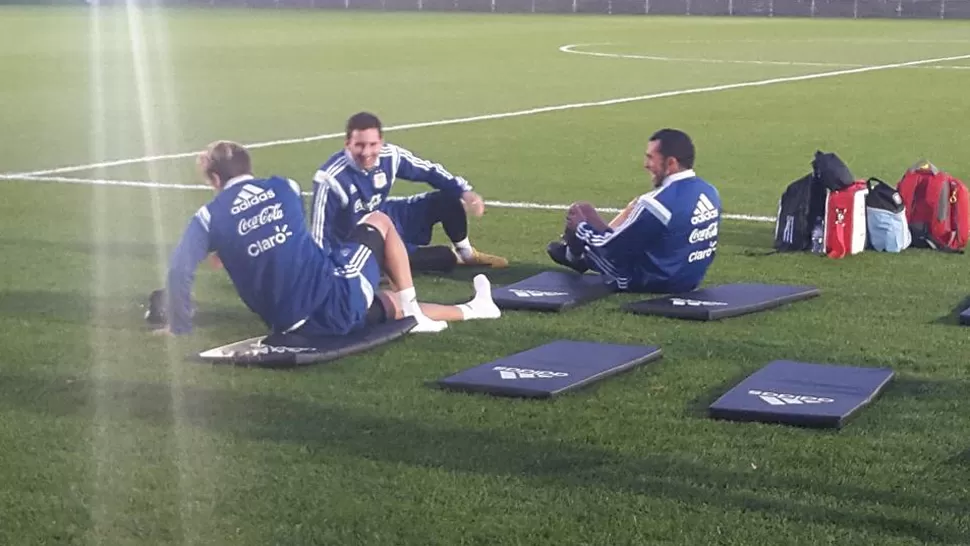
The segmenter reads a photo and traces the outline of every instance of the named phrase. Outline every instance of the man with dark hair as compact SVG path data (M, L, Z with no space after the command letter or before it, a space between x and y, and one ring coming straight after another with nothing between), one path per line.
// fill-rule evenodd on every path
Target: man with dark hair
M498 318L501 313L491 298L490 282L483 274L474 277L475 297L464 305L449 306L417 303L407 252L390 219L379 211L367 215L350 230L346 242L323 249L312 240L306 227L300 187L292 180L280 177L254 178L248 152L239 144L222 140L212 144L199 156L198 165L204 179L218 194L194 214L171 258L164 298L161 333L186 334L192 330L191 291L197 266L211 251L217 254L243 302L260 317L272 333L294 333L307 338L345 334L372 323L409 316L418 319L413 332L436 332L447 328L447 321ZM382 269L389 275L392 291L375 292Z
M467 213L480 217L484 212L484 201L463 178L454 176L438 164L419 158L406 149L384 142L382 125L378 117L366 111L351 116L347 122L344 149L333 154L315 173L310 225L312 238L323 247L345 241L350 231L365 214L379 210L390 217L405 242L414 270L448 270L457 265L506 267L509 262L504 258L479 252L469 243ZM407 197L388 197L396 179L425 182L436 190ZM453 247L430 245L434 226L440 222Z
M651 136L645 153L644 168L651 173L654 190L635 199L607 224L591 204L584 202L573 203L567 212L565 229L561 240L550 243L546 249L553 261L582 273L590 269L601 274L617 291L666 293L688 291L699 286L714 258L718 240L721 203L717 190L694 173L695 148L688 135L676 129L662 129Z

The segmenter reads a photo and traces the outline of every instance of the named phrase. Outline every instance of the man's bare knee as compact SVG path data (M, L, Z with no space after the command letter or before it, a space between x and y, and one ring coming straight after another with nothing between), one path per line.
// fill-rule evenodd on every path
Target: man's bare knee
M378 229L382 236L386 236L387 232L393 227L393 225L389 217L381 211L376 211L366 214L359 222L368 224Z

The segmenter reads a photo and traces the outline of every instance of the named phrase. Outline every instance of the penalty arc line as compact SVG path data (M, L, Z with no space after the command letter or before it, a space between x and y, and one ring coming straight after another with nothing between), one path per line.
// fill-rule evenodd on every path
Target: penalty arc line
M801 81L805 81L914 66L966 59L970 59L970 54L960 55L851 68L801 75L766 79L677 90L597 101L574 103L534 108L508 112L413 123L386 127L384 131L396 131L502 119L575 109L614 105L697 94L707 93ZM199 151L186 152L126 159L18 173L1 174L0 178L20 178L67 173L161 160L186 158L195 156ZM341 132L323 134L299 138L287 139L248 144L248 148L260 148L290 144L305 143L344 136Z
M860 64L800 61L745 60L731 59L685 58L651 55L599 52L578 50L577 48L590 46L613 45L609 43L586 43L582 44L570 44L559 47L559 51L571 54L597 57L621 59L651 60L656 61L694 63L719 64L740 64L782 66L830 67L855 68L868 66ZM952 65L939 65L937 66L913 66L917 68L949 70L970 70L970 66Z
M866 65L838 63L816 62L782 61L736 60L730 60L699 58L680 58L664 56L618 53L613 53L586 51L575 49L581 47L605 45L612 45L608 43L586 43L584 44L570 44L559 47L560 52L572 54L607 58L681 62L688 62L718 64L742 64L821 67L842 68L850 68L861 67Z

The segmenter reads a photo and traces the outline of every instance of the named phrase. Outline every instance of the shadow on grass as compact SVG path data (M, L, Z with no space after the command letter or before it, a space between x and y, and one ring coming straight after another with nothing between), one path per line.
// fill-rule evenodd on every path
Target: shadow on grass
M184 387L174 394L169 385L109 380L95 383L83 379L70 382L7 374L0 376L0 409L33 412L50 417L73 416L94 420L97 399L112 401L101 405L99 418L143 421L156 426L175 426L174 415L181 416L178 424L255 441L298 445L307 449L309 458L321 452L414 466L500 476L515 475L541 486L548 483L573 487L608 488L624 494L644 495L683 503L725 507L731 510L758 511L778 517L871 532L888 533L932 543L964 543L970 539L967 529L898 514L898 510L924 511L928 508L960 518L965 513L967 498L962 502L926 495L866 489L816 477L758 473L713 467L676 456L657 453L627 456L602 448L573 444L552 438L531 438L496 430L477 430L323 405L288 399L277 395ZM833 505L827 506L808 496L829 496ZM172 399L180 400L179 408L173 408Z
M699 396L690 401L687 406L687 413L690 417L708 419L708 409L710 405L732 388L750 375L750 372L743 372L735 375L730 379L725 381L718 385L709 389Z
M947 464L950 465L962 467L964 469L970 470L970 449L968 449L954 456L947 460Z
M167 259L173 245L167 243L159 247L152 243L133 241L104 241L100 242L79 240L57 241L42 239L0 238L0 248L8 246L19 251L28 251L43 254L80 254L89 256L93 259L97 257L149 259L155 259L161 255Z
M936 324L958 326L963 326L960 322L960 314L965 311L970 307L970 296L965 298L947 314L931 321L932 324Z
M49 323L70 324L80 326L92 326L136 330L145 328L144 316L146 309L148 294L142 299L119 296L99 299L84 293L74 292L54 292L39 290L0 290L0 316L41 320ZM250 321L254 315L241 305L237 306L224 306L206 305L199 308L193 320L195 325L201 327Z
M447 279L471 282L474 277L479 274L485 274L490 280L494 288L495 287L511 284L545 271L554 270L570 271L550 261L548 264L530 262L526 263L512 263L506 268L494 269L486 267L457 267L451 271L439 273L431 272L420 272L414 275L419 278L426 277L438 277Z

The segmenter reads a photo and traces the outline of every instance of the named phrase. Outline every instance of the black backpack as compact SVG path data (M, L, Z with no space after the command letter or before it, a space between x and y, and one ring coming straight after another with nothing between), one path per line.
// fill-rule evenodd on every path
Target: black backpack
M841 190L850 186L856 181L846 164L834 153L824 153L820 151L816 151L812 164L814 177L824 188L834 191Z
M774 249L781 252L810 250L811 246L811 232L814 226L813 215L811 214L813 195L819 193L817 184L813 175L808 174L788 186L779 201L778 215L776 221L774 241Z
M779 201L779 208L775 226L774 249L779 252L812 250L812 231L825 215L826 190L839 190L850 186L854 181L852 174L844 162L834 153L825 153L817 150L811 163L813 172L793 182L788 186Z

